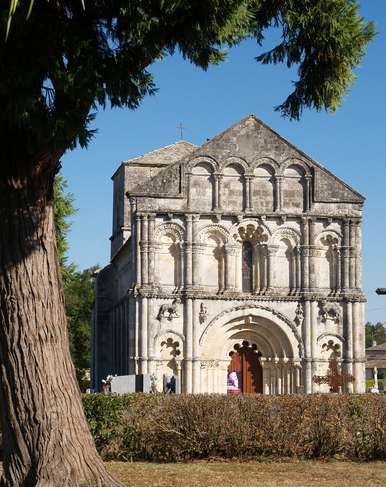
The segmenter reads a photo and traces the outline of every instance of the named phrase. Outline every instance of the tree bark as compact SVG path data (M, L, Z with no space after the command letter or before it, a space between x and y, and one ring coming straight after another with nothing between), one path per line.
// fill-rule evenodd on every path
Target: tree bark
M33 486L48 487L88 485L109 486L123 486L108 474L96 450L85 417L74 367L70 356L62 285L56 247L52 200L53 180L59 158L48 155L40 158L35 163L0 163L0 389L1 410L4 444L3 476L0 485L10 487Z

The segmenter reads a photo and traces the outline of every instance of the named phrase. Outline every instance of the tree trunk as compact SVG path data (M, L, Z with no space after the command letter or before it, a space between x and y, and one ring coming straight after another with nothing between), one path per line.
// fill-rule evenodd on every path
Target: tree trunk
M84 414L74 368L70 357L63 292L57 255L53 216L52 195L53 178L58 164L58 157L46 156L25 164L0 162L0 376L1 384L0 393L4 448L3 478L0 485L9 487L34 486L47 487L93 485L109 487L122 485L108 474L101 459L97 453Z

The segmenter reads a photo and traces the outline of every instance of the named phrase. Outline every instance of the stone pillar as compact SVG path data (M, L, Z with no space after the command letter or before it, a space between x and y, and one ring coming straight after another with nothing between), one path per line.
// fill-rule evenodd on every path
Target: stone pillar
M311 314L311 328L310 326L311 336L310 338L311 342L311 347L312 369L311 367L312 373L312 378L316 372L315 367L316 369L316 364L318 352L317 353L318 319L318 305L317 301L313 300L310 302ZM314 382L312 380L312 392L314 392L315 386Z
M256 244L253 248L253 261L254 265L253 282L253 291L255 294L259 294L261 290L260 284L261 282L261 269L262 255L261 257L262 246Z
M342 254L343 259L342 263L343 273L343 277L342 288L343 292L347 292L349 288L349 271L350 273L349 263L350 253L349 255L350 234L349 236L350 230L350 221L346 218L343 223L343 250Z
M364 317L363 310L364 312L363 303L355 300L352 306L353 322L353 341L354 375L355 379L354 384L354 393L361 393L365 392L365 386L364 382L365 378L364 370L365 366L365 342Z
M302 282L301 286L303 292L308 291L309 285L309 230L308 221L306 218L302 218L301 223L302 243L301 250L302 276Z
M283 372L281 360L279 359L277 360L276 361L276 371L277 377L276 382L277 386L276 393L280 395L281 394L283 394L282 386L283 388L282 372Z
M301 385L301 368L300 364L296 364L295 367L295 383L292 392L297 393L299 392Z
M149 215L148 236L148 245L149 243L148 250L148 283L151 287L154 285L155 271L155 244L154 240L155 218L155 214Z
M346 341L345 346L346 344L345 363L346 363L345 372L348 374L353 375L353 319L352 321L353 315L353 311L352 302L347 301L346 306ZM351 393L354 391L354 384L350 381L347 386L348 392Z
M271 292L273 291L274 275L274 257L278 248L275 246L270 246L272 247L267 247L267 255L268 259L267 264L268 271L267 288L267 292Z
M192 393L200 393L200 369L199 346L200 327L199 318L199 304L196 299L192 301L193 313L192 319L193 329L192 336L193 340L192 349Z
M238 293L242 291L242 273L241 252L241 248L242 247L238 246L235 249L235 289Z
M301 250L299 246L295 248L296 264L296 293L298 293L301 289L302 285L301 280Z
M267 360L265 357L260 357L260 362L262 367L263 385L263 394L268 396L270 392L269 387L269 373L268 369Z
M252 196L251 192L252 178L250 175L244 177L245 185L245 211L249 213L252 209Z
M282 183L283 177L281 176L276 176L274 181L275 183L275 194L276 198L275 205L275 211L277 212L281 212L282 208Z
M136 284L139 288L142 284L141 261L141 217L138 213L136 216Z
M355 274L356 268L356 255L355 242L356 238L355 231L355 224L351 220L350 225L350 230L349 234L350 234L349 244L350 248L349 255L349 287L351 290L355 289L356 285L356 278Z
M198 222L201 216L197 215L193 215L192 218L192 284L193 288L197 288L200 282L199 269L200 259L199 255L200 251L200 246L197 240L197 232Z
M193 347L193 327L192 304L192 299L187 298L185 302L184 311L184 325L185 347L184 354L185 352L184 363L184 389L183 389L185 393L192 393L192 369Z
M307 394L312 392L312 360L311 356L312 352L311 347L311 304L309 300L304 301L304 313L303 330L304 352L304 390Z
M226 245L225 248L225 290L229 292L235 292L235 259L236 249L234 246Z
M222 193L222 174L218 173L214 173L214 183L215 181L214 188L214 209L217 210L221 210L222 208L222 197L221 199Z
M306 189L305 200L304 211L308 212L309 211L311 210L312 195L311 194L311 177L310 175L306 175L305 177Z
M315 247L315 219L309 219L309 239L310 243L309 256L309 286L310 290L316 290L316 277L315 258L315 254L316 250Z
M147 298L142 298L140 307L141 313L140 327L139 331L140 335L140 373L145 375L148 371L147 363L148 355L148 302Z
M148 215L142 215L141 236L141 266L142 286L147 286L148 282L148 239L147 241L148 235Z
M341 270L342 264L341 251L338 247L336 250L336 260L337 264L336 275L336 292L338 295L341 291L342 275L342 268Z
M362 275L361 254L361 246L362 248L361 239L361 221L357 220L355 223L355 288L360 291L362 287L362 278L361 273Z
M186 215L186 235L185 248L184 246L185 252L185 288L189 290L192 286L192 239L193 241L192 233L192 222L193 218L192 215Z

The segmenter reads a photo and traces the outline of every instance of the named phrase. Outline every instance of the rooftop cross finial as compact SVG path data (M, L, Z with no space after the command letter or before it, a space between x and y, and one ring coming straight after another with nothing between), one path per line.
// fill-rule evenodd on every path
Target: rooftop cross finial
M183 129L185 128L182 123L181 121L177 127L180 131L180 137L182 141L183 138Z

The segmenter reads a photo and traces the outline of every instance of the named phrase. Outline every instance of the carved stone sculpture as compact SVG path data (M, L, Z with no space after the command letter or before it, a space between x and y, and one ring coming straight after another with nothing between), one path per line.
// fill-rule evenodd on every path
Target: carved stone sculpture
M200 324L202 324L206 322L208 314L208 310L205 304L202 302L200 305L199 320Z
M166 303L161 305L158 313L157 318L160 322L164 317L165 320L165 318L170 321L175 318L179 318L178 310L178 306L181 302L180 298L175 298L172 303L173 304Z
M297 307L295 311L295 318L294 320L296 325L301 327L304 321L304 315L303 308L301 304L302 303L298 303Z

